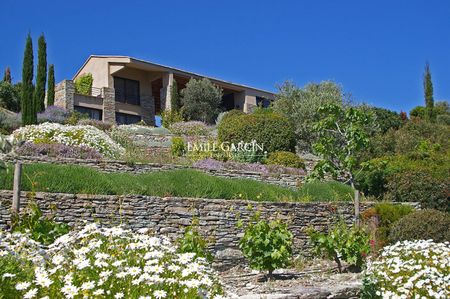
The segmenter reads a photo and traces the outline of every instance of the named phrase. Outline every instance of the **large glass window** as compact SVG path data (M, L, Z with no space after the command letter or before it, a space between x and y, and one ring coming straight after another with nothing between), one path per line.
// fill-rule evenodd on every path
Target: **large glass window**
M89 118L97 120L102 120L102 110L90 108L78 106L74 106L74 110L83 114L87 114L89 117Z
M256 97L256 103L258 107L268 108L271 104L271 100L270 100L266 98L260 97Z
M116 112L116 120L117 124L132 124L137 123L141 121L141 116L128 114Z
M116 101L135 105L140 105L140 90L139 81L128 79L118 77L114 77L115 99Z

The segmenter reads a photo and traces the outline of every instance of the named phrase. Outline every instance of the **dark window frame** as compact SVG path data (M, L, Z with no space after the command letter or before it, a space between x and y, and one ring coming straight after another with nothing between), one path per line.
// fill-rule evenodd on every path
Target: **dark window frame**
M139 122L142 120L142 116L141 115L137 115L125 113L119 112L115 112L115 117L117 125L118 124L134 124ZM126 120L125 122L119 121L118 116L124 117ZM135 118L136 121L128 121L127 117L128 118L130 119Z
M140 82L137 80L130 79L116 76L113 77L114 81L115 95L115 100L118 102L134 105L140 106ZM127 83L128 81L128 85L135 84L137 85L137 91L136 95L132 95L131 91L131 87L127 88ZM122 80L123 82L123 90L119 90L119 88L116 88L116 79L118 80ZM135 100L134 98L136 96Z
M102 121L103 119L103 110L94 108L86 107L82 106L74 105L74 110L80 113L84 114L88 114L90 119L92 119ZM88 112L96 112L99 114L99 118L92 117L92 114Z

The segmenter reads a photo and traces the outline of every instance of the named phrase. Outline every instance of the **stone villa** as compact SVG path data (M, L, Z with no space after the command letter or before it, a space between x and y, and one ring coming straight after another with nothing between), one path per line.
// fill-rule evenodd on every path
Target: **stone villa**
M88 114L91 118L108 122L115 122L119 124L129 124L138 122L142 120L150 125L154 125L156 116L166 109L170 109L172 85L175 79L179 90L183 89L188 81L192 78L206 78L201 75L162 65L126 56L109 56L91 55L71 80L64 80L55 87L55 105L62 107L70 111L77 111ZM215 84L223 89L222 106L223 110L239 109L245 112L251 111L255 106L260 105L266 106L275 98L273 93L259 89L218 79L206 77ZM74 82L80 75L91 73L93 77L93 87L90 95L77 94L74 87Z

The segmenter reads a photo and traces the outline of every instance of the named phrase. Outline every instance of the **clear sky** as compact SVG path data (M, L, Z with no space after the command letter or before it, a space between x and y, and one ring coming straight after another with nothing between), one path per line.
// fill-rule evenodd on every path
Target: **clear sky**
M355 100L400 111L409 111L412 107L423 104L422 77L425 62L430 61L436 100L450 99L450 0L379 0L375 1L317 0L302 1L266 0L186 1L182 0L112 1L86 0L68 1L34 1L2 0L0 19L0 70L10 65L14 81L21 80L21 66L26 35L31 32L36 50L38 34L45 33L48 45L48 62L54 63L57 81L71 77L90 54L107 54L126 55L276 92L276 86L289 78L301 86L309 82L333 80L341 84L346 92L350 92Z

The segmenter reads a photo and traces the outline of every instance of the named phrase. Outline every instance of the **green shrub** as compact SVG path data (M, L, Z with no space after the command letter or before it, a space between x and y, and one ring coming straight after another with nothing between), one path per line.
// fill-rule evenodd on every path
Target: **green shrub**
M184 140L182 137L173 137L172 139L171 150L171 154L174 156L180 157L184 155L186 152L186 148Z
M337 263L339 272L342 273L342 265L341 261L344 261L360 270L370 249L369 240L369 236L363 229L356 226L349 228L345 222L342 220L329 229L328 233L323 233L312 228L308 228L306 231L310 239L311 244L317 255L325 255L328 259L333 260Z
M42 244L47 245L51 244L59 237L69 232L69 226L64 223L59 223L54 220L55 214L44 216L36 202L32 199L28 204L28 205L24 212L19 219L13 219L13 231L22 232L22 233L29 232L31 238L36 241Z
M414 212L402 218L393 226L389 235L389 239L393 242L408 240L425 240L432 239L436 242L441 242L450 241L450 214L436 210L427 209Z
M419 202L422 208L432 208L445 211L450 211L450 204L448 196L449 183L433 178L429 173L413 171L402 171L389 176L387 186L387 192L385 195L385 199L398 202Z
M194 218L191 225L185 228L183 237L179 238L177 244L178 242L178 252L183 253L195 253L196 257L205 258L210 262L213 260L213 255L207 250L208 243L206 239L201 235L198 229L199 222L198 218Z
M266 160L266 164L279 165L287 167L296 168L300 168L305 169L305 164L303 159L302 159L294 153L290 152L282 151L278 151L270 154Z
M162 126L165 128L169 129L173 123L181 122L184 121L181 111L171 110L166 110L161 113L162 122Z
M74 111L70 113L68 117L65 121L65 124L72 125L77 125L78 122L83 119L89 119L89 115L87 114L81 113L77 111Z
M261 270L265 270L269 272L269 277L270 279L274 270L288 265L292 254L292 243L293 235L288 229L286 224L279 219L273 220L269 222L265 220L260 220L261 212L256 212L244 230L244 235L240 241L239 246L245 257L249 260L250 268Z
M265 151L269 153L277 151L289 151L294 152L295 148L295 136L293 128L290 123L286 118L274 113L266 114L244 114L234 113L234 115L223 118L218 127L218 137L221 142L228 142L237 144L242 141L245 142L252 142L254 139L258 144L263 145Z
M357 173L355 177L356 185L359 190L364 193L365 196L373 196L376 198L382 198L386 190L387 178L389 174L389 170L387 167L387 161L383 160L376 160L371 160L365 163L363 170Z
M389 237L390 231L394 224L400 219L414 210L410 205L404 204L394 204L386 202L381 202L383 203L378 203L373 207L366 210L361 215L365 223L369 224L369 230L371 233L372 243L374 251L377 251L384 246L389 243ZM373 217L376 217L376 221L374 226L372 226Z
M74 80L75 88L76 93L84 95L91 95L91 92L93 83L93 79L92 74L88 73L86 73Z
M449 126L450 124L450 115L446 114L440 114L442 115L437 115L436 119L436 123Z

